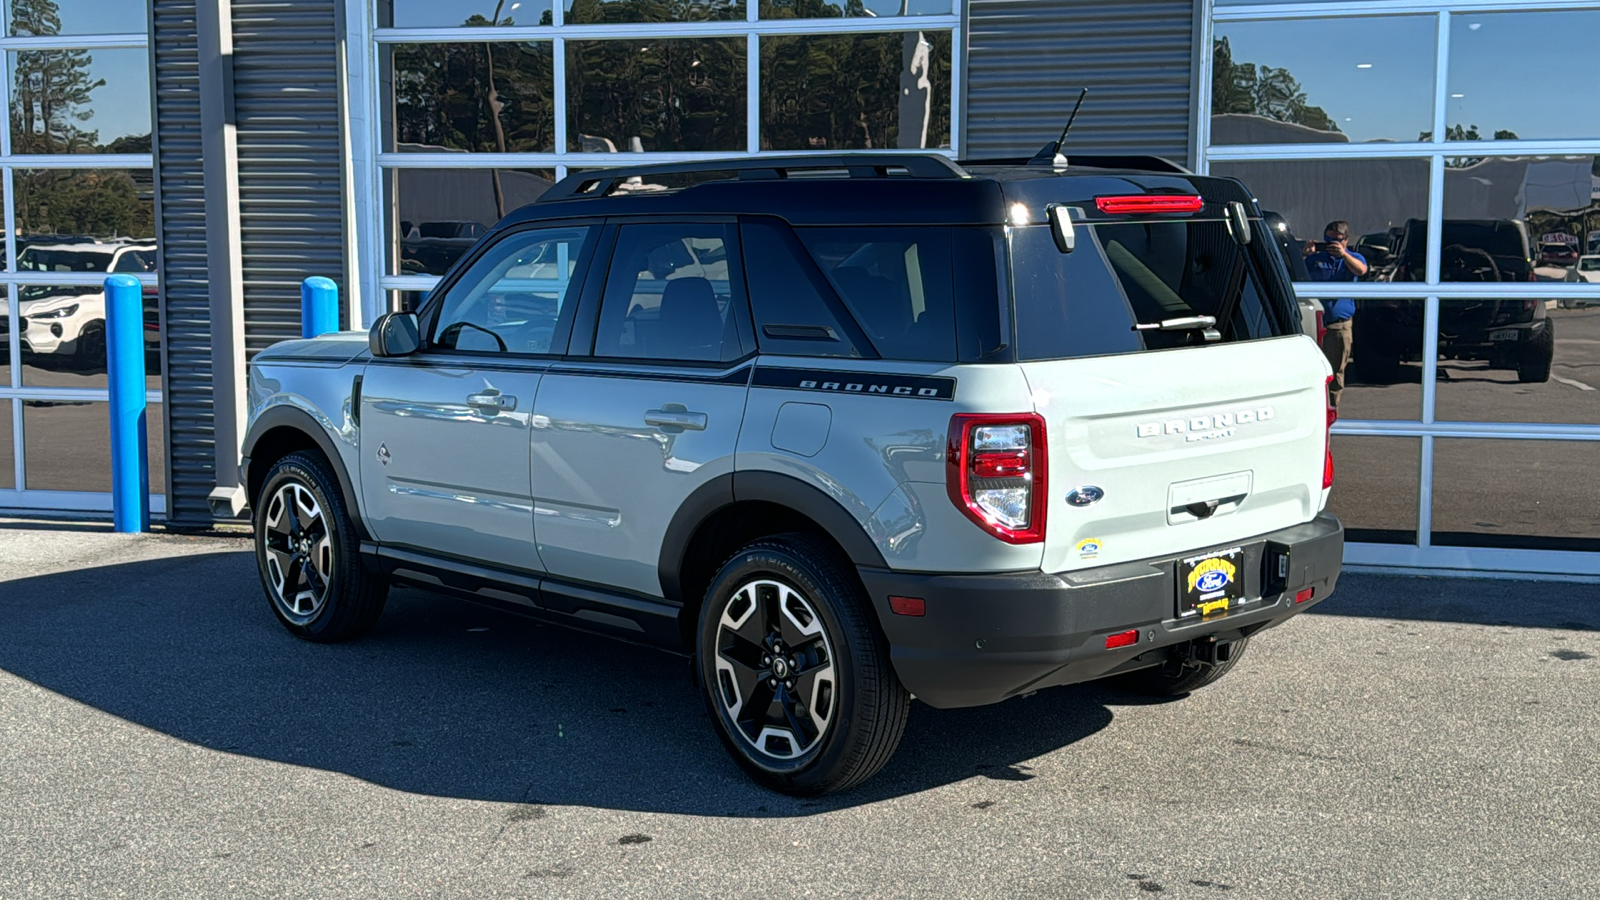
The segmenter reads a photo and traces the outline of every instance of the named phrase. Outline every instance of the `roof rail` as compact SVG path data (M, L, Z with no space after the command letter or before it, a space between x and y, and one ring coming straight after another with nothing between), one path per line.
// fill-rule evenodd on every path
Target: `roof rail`
M1086 155L1072 154L1068 159L1068 167L1081 167L1134 170L1180 174L1195 174L1183 166L1164 158L1148 155ZM1037 156L1030 158L1015 157L1009 158L969 159L958 160L958 164L964 166L1033 166L1052 167L1052 159Z
M936 179L956 179L968 177L966 172L942 154L919 153L862 152L824 155L745 157L717 160L610 168L573 174L561 180L545 192L536 202L543 203L570 199L608 196L618 181L652 176L726 171L737 172L739 180L780 180L790 178L792 173L813 170L846 170L849 178L873 178L889 176L890 170L902 169L913 178Z

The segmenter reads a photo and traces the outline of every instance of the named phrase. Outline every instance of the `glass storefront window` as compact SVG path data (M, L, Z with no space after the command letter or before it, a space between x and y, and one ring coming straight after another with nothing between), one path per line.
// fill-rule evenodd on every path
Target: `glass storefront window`
M1354 143L1377 141L1414 141L1432 128L1437 19L1429 16L1354 17L1221 22L1214 27L1211 140L1213 144Z
M761 0L758 13L762 19L790 19L940 15L950 15L954 11L949 0Z
M551 41L534 42L397 44L384 46L391 95L385 105L387 151L549 152L554 149L553 61Z
M1264 212L1277 214L1291 246L1319 240L1327 223L1344 220L1350 227L1351 249L1363 255L1371 268L1362 281L1420 281L1424 276L1426 227L1417 230L1415 222L1425 220L1428 207L1429 162L1424 159L1371 159L1364 158L1281 161L1219 161L1211 164L1210 175L1238 178L1257 197ZM1408 267L1400 267L1402 244L1414 258ZM1308 280L1309 275L1291 264L1291 272L1297 280Z
M1600 138L1600 103L1595 103L1589 80L1572 69L1572 61L1591 59L1600 30L1600 9L1501 13L1457 13L1451 18L1446 137L1450 140L1487 140Z
M79 245L94 241L155 242L153 175L150 170L88 169L18 169L14 175L18 260L19 267L26 268L21 255L34 244L56 246ZM74 262L60 264L84 267L69 271L100 272L86 255ZM63 271L58 264L47 270Z
M13 401L0 398L0 490L15 489L15 465L13 425Z
M1421 439L1334 435L1331 440L1336 472L1335 482L1329 497L1329 508L1345 524L1347 541L1355 542L1414 544L1417 540L1417 520L1419 501Z
M590 24L707 21L737 21L746 19L746 0L565 0L564 21L568 24Z
M1556 550L1600 551L1600 479L1593 477L1600 446L1593 442L1537 440L1436 439L1434 443L1434 476L1431 542L1443 546L1498 547Z
M392 169L385 172L386 188L391 197L388 232L391 243L390 274L409 275L442 275L494 225L507 214L538 199L554 182L554 170L464 169Z
M1391 420L1420 421L1422 409L1422 360L1425 302L1419 298L1401 299L1364 299L1354 301L1355 313L1350 319L1349 331L1351 352L1344 371L1344 388L1339 399L1339 417L1344 420ZM1311 301L1313 310L1321 306L1330 320L1343 313L1335 297Z
M12 0L7 4L9 32L13 36L145 34L148 29L146 4L122 0L51 0L47 3L36 0Z
M148 53L142 49L48 49L9 52L12 100L11 120L12 152L18 154L90 153L151 153L151 119Z
M761 150L811 150L933 148L950 146L951 35L947 30L905 33L774 36L761 39Z
M1518 422L1569 424L1600 424L1600 306L1534 298L1498 299L1442 299L1440 303L1440 356L1435 417L1441 421Z
M24 459L24 487L29 490L107 492L111 490L108 404L104 402L58 399L23 401ZM165 450L162 403L150 403L147 407L147 443L151 494L165 493Z
M1592 283L1598 276L1579 266L1581 256L1600 254L1600 155L1554 157L1457 157L1447 159L1443 202L1445 235L1441 279L1446 282L1521 281Z
M378 0L378 27L404 28L510 26L539 26L552 24L552 5L550 0Z
M104 291L100 286L18 285L22 384L30 388L103 389L108 385L107 371ZM161 390L161 367L158 292L154 285L145 285L144 310L147 390ZM117 249L118 271L133 271L142 252L125 247Z
M568 148L571 152L604 153L623 151L742 151L746 149L746 43L744 37L647 40L588 40L567 42Z

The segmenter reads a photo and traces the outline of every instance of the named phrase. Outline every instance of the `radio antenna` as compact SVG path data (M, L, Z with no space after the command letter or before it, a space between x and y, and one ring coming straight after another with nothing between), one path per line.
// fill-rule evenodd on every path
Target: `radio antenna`
M1067 137L1088 91L1088 87L1083 87L1067 122L1054 146L1053 153L1053 166L1058 167L1064 167L1069 163L1061 151Z

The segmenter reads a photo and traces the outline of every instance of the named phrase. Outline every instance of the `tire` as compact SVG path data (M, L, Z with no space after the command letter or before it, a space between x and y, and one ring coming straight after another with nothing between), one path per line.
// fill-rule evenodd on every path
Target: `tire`
M259 575L273 613L293 635L314 642L336 642L361 636L372 628L381 613L388 593L388 582L367 572L360 562L358 537L330 463L317 451L299 451L279 459L268 472L260 495L254 499L255 544Z
M107 367L107 351L105 325L101 319L85 324L76 341L71 365L78 371L105 371Z
M1546 320L1545 325L1538 336L1523 349L1517 358L1516 367L1519 383L1541 383L1548 382L1552 369L1554 347L1553 322Z
M749 543L724 564L707 591L697 631L696 673L719 738L739 766L754 780L772 790L798 796L812 796L846 789L867 780L888 762L903 735L911 699L891 668L887 644L860 589L831 548L804 534L785 534ZM740 715L765 704L764 714Z
M1248 647L1249 638L1242 638L1233 643L1231 656L1228 661L1214 666L1184 669L1175 673L1166 664L1107 678L1107 684L1126 692L1158 697L1182 696L1211 684L1223 677L1235 666Z

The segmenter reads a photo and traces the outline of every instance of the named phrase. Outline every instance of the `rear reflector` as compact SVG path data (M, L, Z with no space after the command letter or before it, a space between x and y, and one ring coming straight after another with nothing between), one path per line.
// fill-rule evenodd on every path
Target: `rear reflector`
M1193 213L1201 211L1204 205L1203 199L1196 195L1156 195L1101 196L1095 199L1096 206L1101 212L1109 214L1160 213Z
M1112 649L1131 646L1137 643L1139 638L1139 631L1134 629L1117 634L1111 635L1106 638L1106 649Z
M1305 588L1297 592L1295 599L1295 603L1303 603L1312 599L1314 595L1314 588Z
M925 603L924 599L898 596L889 596L889 604L892 612L898 615L921 617L925 615Z

